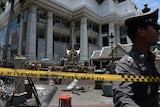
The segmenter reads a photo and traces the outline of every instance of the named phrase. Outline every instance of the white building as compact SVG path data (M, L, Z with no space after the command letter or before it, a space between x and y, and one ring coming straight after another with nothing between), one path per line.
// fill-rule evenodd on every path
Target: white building
M12 25L10 37L10 41L9 42L11 46L9 52L9 58L12 58L14 55L19 54L24 55L28 60L32 61L39 60L45 57L51 58L56 62L60 60L62 57L66 56L66 48L68 49L75 48L80 49L80 60L83 61L87 60L90 58L93 51L101 49L104 46L109 46L111 42L109 37L111 33L114 35L114 39L113 43L116 44L120 43L125 44L131 43L127 36L126 31L124 24L125 19L131 16L136 15L140 13L137 9L133 1L131 0L24 0L23 4L18 1L20 0L15 0L14 11L14 15L12 21ZM0 14L0 34L1 50L6 43L5 42L10 6L10 4L6 4L7 6L4 12Z

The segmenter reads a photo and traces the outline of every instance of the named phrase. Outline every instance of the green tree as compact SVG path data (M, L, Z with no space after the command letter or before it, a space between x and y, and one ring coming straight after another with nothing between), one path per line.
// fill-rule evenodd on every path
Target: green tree
M0 13L2 13L5 9L5 5L8 0L0 0Z

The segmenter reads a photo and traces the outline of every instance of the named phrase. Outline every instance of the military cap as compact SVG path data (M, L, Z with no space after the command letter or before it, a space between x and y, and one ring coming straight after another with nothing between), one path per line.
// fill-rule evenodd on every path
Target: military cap
M125 21L125 25L128 27L132 27L137 26L143 24L147 23L145 24L151 24L157 26L158 29L160 29L160 25L157 23L158 17L158 13L159 9L155 9L154 11L148 12L141 15L129 18Z

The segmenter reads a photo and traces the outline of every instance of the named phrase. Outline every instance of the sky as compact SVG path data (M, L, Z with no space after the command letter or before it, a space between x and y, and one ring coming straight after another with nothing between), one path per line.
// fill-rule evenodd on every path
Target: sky
M153 10L157 8L159 8L160 9L160 4L160 0L134 0L134 2L139 10L142 11L140 10L144 9L144 4L148 4L148 9L149 7L152 11ZM158 22L160 25L160 10L159 11L159 17Z

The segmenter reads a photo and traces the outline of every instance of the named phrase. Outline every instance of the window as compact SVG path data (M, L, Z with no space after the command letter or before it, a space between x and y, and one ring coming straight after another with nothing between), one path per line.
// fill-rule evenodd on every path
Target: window
M108 33L108 24L104 25L102 25L102 34L107 33Z
M62 36L61 38L61 42L66 42L65 37L66 36Z
M103 46L109 46L109 40L108 36L104 37L103 38Z
M60 38L58 36L54 36L54 41L60 41Z
M28 8L24 10L26 11L23 12L23 20L26 21L28 20Z
M127 38L126 37L124 38L120 38L121 45L122 44L127 44Z
M89 20L87 23L87 27L88 29L92 29L92 24Z
M38 28L37 26L37 34L38 38L45 38L45 29L41 28Z
M99 32L99 25L91 21L88 21L87 24L87 28L96 32Z
M12 27L13 27L20 23L20 15L18 16L14 19L13 19L12 23Z
M80 21L76 22L76 30L79 30L80 28Z
M93 44L96 44L96 40L98 39L94 38L93 39Z
M123 26L121 26L120 29L120 43L125 44L127 43L127 28Z
M53 15L53 25L56 25L57 27L57 25L61 27L70 28L70 22L64 18L63 18L59 16Z
M40 19L46 20L46 15L47 17L46 11L38 9L37 12L37 18Z
M80 37L76 37L76 43L80 43Z
M98 38L93 37L89 36L91 37L88 37L88 43L96 45Z
M98 32L99 32L99 26L97 25L93 25L93 31Z
M67 36L67 41L65 42L69 43L70 42L70 38L68 37Z
M92 44L92 38L88 38L88 43Z
M78 50L80 48L80 44L75 44L74 47L74 49Z
M59 33L54 33L54 41L57 41L65 43L69 43L70 37L67 35L63 35Z

